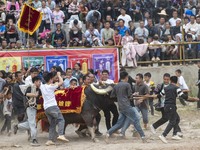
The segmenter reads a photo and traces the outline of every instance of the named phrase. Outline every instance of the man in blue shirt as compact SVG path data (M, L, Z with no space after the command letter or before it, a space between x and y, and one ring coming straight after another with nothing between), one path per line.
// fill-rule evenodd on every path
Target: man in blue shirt
M66 71L67 76L65 80L64 81L64 85L63 83L64 88L69 88L70 86L70 81L73 79L77 80L77 85L78 83L78 82L77 78L73 77L72 74L72 69L71 68L67 68Z
M124 25L125 21L123 19L119 19L119 25L118 30L119 28L119 34L123 37L124 36L126 31L128 30L129 32L129 28L125 26Z

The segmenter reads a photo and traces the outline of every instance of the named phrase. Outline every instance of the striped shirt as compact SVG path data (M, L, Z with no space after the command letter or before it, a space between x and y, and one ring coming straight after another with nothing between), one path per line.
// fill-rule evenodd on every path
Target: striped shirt
M188 99L188 96L185 95L179 87L173 84L168 84L170 85L166 87L160 92L160 96L165 96L165 103L164 103L165 105L168 104L176 105L176 99L177 97L181 97L185 99Z

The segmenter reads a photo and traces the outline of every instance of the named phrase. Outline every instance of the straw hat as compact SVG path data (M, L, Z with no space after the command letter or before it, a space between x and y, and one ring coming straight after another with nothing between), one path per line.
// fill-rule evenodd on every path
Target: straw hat
M160 13L157 14L159 15L168 16L166 13L165 8L163 11L162 9Z

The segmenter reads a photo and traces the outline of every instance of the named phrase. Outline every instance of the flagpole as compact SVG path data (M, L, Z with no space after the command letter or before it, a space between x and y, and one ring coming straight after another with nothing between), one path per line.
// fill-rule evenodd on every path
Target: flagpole
M30 64L30 36L29 32L30 24L30 9L32 8L29 7L28 21L28 41L27 39L28 45L28 59L29 65L28 63L28 68L31 67ZM30 1L32 0L28 1L28 5L30 5L32 1Z

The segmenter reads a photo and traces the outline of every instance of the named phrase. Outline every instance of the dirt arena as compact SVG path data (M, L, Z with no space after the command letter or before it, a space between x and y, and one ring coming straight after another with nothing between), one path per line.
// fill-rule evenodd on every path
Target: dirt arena
M166 125L164 125L158 129L156 135L151 134L150 130L145 130L145 133L148 139L148 143L144 143L139 139L135 137L132 137L132 127L129 128L126 133L126 139L120 139L116 136L109 139L109 145L104 140L104 136L98 138L99 142L97 143L93 143L88 136L88 138L79 138L77 134L74 132L76 129L73 125L69 125L66 130L66 137L71 141L68 143L60 143L58 142L56 146L45 146L45 142L47 141L48 133L42 133L40 127L38 127L38 140L41 145L40 147L31 147L29 142L27 140L27 134L24 132L18 132L16 136L12 134L9 138L7 135L0 135L1 138L0 143L0 150L41 150L100 150L200 150L200 110L196 110L196 103L191 103L185 107L178 104L178 111L180 115L181 119L180 126L184 135L184 137L182 140L178 141L171 140L172 133L169 134L167 138L169 143L165 144L160 141L158 137L164 129ZM100 126L100 131L105 134L106 130L104 121L105 119L102 114L102 120ZM160 116L159 112L156 112L156 116L150 116L150 123L151 123L158 119Z

